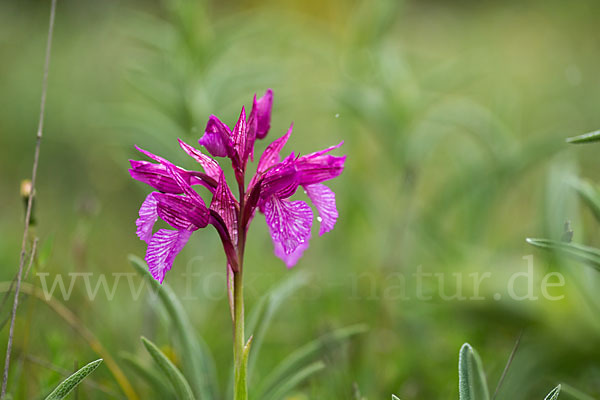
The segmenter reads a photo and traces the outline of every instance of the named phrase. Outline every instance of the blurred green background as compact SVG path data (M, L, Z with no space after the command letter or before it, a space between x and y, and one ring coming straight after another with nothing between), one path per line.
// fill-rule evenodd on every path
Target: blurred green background
M560 238L567 220L571 221L575 241L598 246L600 233L591 213L578 200L568 183L577 175L598 182L597 146L568 146L563 138L600 128L600 37L598 33L598 0L470 1L224 1L59 1L48 88L47 113L38 180L34 234L40 237L40 253L28 281L40 287L39 272L48 273L50 283L58 273L91 272L94 286L100 273L131 273L127 254L144 255L145 245L135 237L136 211L150 189L130 178L127 169L136 144L190 169L195 165L177 146L176 137L195 144L211 112L232 125L241 106L271 86L275 95L270 140L283 134L293 120L295 129L286 150L307 153L345 140L340 153L349 155L345 172L330 185L337 195L340 217L334 232L313 239L301 262L289 272L275 256L261 215L251 229L246 258L247 303L250 308L267 289L294 273L307 272L310 282L282 306L266 336L256 374L265 374L296 347L332 329L365 322L370 330L327 354L327 369L301 385L293 399L350 399L357 385L364 398L441 399L457 397L457 353L465 340L480 351L493 392L518 333L524 331L522 343L497 399L540 399L556 384L563 381L593 396L600 396L600 327L597 273L577 263L546 255L524 243L526 236ZM19 190L21 180L30 177L50 1L0 1L0 256L2 281L11 281L18 263L24 209ZM98 357L76 331L37 299L24 296L19 313L9 388L16 398L37 398L59 382L64 372ZM229 374L231 330L224 283L224 256L213 229L195 233L166 279L179 294L197 330L213 351L223 387ZM181 360L172 330L157 302L146 291L135 301L124 277L110 301L102 290L91 300L81 279L75 282L70 300L62 301L117 360L124 351L147 358L139 340L141 334L172 350L173 360ZM457 292L454 274L492 273L479 292L486 300L443 300L434 279L426 279L425 290L432 300L416 299L414 273L420 265L425 272L443 274L445 294ZM511 274L527 270L526 255L533 255L537 301L510 301L505 294ZM119 398L124 396L106 368L100 367L79 390L79 398ZM553 270L565 275L566 285L550 291L565 298L554 302L539 296L540 279ZM152 390L125 366L121 366L142 398L153 398ZM463 295L473 296L470 278L464 278ZM181 275L189 270L200 276L190 281ZM8 330L4 322L1 334L5 344ZM4 304L0 317L5 320L9 307Z

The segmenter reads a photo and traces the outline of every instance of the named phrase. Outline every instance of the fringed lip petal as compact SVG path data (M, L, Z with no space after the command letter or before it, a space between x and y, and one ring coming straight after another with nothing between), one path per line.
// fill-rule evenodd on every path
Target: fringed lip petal
M292 201L284 200L273 196L265 202L264 212L267 224L273 241L275 246L281 246L284 254L289 255L295 252L301 244L308 242L311 234L313 215L312 209L303 201Z
M136 221L137 228L136 233L139 238L147 243L149 242L152 236L152 231L155 224L158 219L157 206L157 201L154 196L159 192L151 192L146 198L142 204L139 211L139 217Z
M318 219L320 223L319 235L322 235L327 232L331 231L334 227L338 217L338 213L336 205L336 200L334 192L329 188L322 184L315 184L311 185L304 186L307 195L315 206L319 215Z
M185 245L193 231L185 230L177 230L159 229L152 237L148 245L145 260L153 277L162 284L164 279L165 273L171 269L175 258Z
M274 242L274 254L278 257L283 260L287 268L291 268L296 265L299 260L302 256L304 252L309 246L309 242L310 236L305 242L300 244L296 249L289 254L286 254L284 250L282 245L278 242Z

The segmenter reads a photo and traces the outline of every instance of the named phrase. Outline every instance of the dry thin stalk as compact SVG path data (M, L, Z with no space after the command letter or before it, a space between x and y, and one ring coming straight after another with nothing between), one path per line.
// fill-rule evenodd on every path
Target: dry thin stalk
M31 187L31 194L28 199L22 243L13 305L7 347L0 398L5 398L8 379L8 372L10 364L10 358L14 333L14 326L18 305L18 301L25 258L33 200L35 193L35 188L43 128L44 115L47 89L47 84L51 47L54 25L56 6L57 0L52 0L51 6L45 58L39 118L32 172ZM32 251L32 259L34 255Z
M45 303L58 315L66 322L86 341L93 351L101 357L109 370L129 400L140 400L127 378L111 355L96 337L78 318L71 310L53 297L47 297L43 290L27 282L23 282L21 289L22 292L30 296L34 296ZM0 293L8 291L10 286L9 282L0 282Z
M495 400L498 394L503 382L515 356L517 351L520 344L521 339L523 335L524 330L521 330L517 338L506 365L492 397L492 400Z

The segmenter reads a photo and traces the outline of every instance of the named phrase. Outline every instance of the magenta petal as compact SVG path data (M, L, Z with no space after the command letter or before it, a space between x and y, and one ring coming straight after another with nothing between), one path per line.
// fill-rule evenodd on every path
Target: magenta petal
M257 102L257 125L256 138L263 139L267 134L270 128L272 106L273 100L273 93L271 89L268 89L265 94Z
M158 219L157 206L157 202L154 196L158 192L151 192L146 198L142 204L139 211L139 217L136 221L137 228L136 233L139 238L147 243L148 243L152 236L152 232L154 225Z
M268 171L261 183L261 191L260 195L262 200L265 200L273 196L280 198L287 198L293 195L296 191L299 185L298 174L293 163L287 163L283 162ZM262 201L258 202L262 204Z
M178 139L180 145L185 152L193 158L199 163L200 163L207 175L216 181L218 181L220 175L222 170L217 162L208 156L204 154L199 150L189 145L180 139Z
M145 161L129 160L132 167L129 171L131 176L138 181L145 183L159 191L169 193L182 193L182 192L179 186L173 179L163 165L153 163ZM187 180L191 183L191 177L187 176Z
M291 134L293 126L292 124L285 135L275 140L267 146L260 159L257 168L257 173L261 174L280 161L280 153L283 148L287 142Z
M204 205L204 202L200 195L187 183L175 165L165 160L163 163L171 176L190 200L200 204Z
M149 242L145 258L150 272L155 279L161 283L163 282L166 271L170 270L174 260L177 255L186 244L192 232L187 230L178 230L176 231L164 229L160 229L154 234Z
M233 144L231 138L231 132L228 126L222 122L215 116L211 115L207 123L203 137L199 140L199 144L205 147L210 154L214 156L222 157L231 156L233 149Z
M246 163L249 156L252 161L254 157L254 146L256 139L256 135L258 126L257 107L257 103L256 96L254 96L252 109L247 121L246 125L246 141L244 149L243 158L243 162Z
M207 226L209 219L209 212L203 203L195 202L186 197L172 194L156 194L154 198L158 201L157 210L160 218L176 229L184 229L195 230Z
M274 252L276 256L283 260L288 268L292 268L296 264L303 254L303 253L309 246L309 240L307 240L301 244L290 254L286 254L281 244L277 242L274 243L275 247Z
M245 107L242 107L241 113L235 126L232 132L232 136L234 144L234 148L237 153L242 158L246 150L247 138L247 125L246 118Z
M308 185L322 182L337 177L343 172L346 156L341 157L324 154L338 147L343 143L340 144L321 151L302 156L297 159L295 164L300 176L299 179L301 185Z
M312 185L308 185L304 187L307 194L317 209L319 215L318 219L320 222L320 227L319 234L321 235L332 230L338 217L338 212L336 206L336 201L334 192L329 188L322 184L314 184Z
M216 212L222 219L226 226L230 238L233 243L237 243L238 226L237 213L238 208L237 201L228 186L223 173L221 173L210 207L210 209Z
M301 245L308 241L310 237L313 217L312 209L304 201L290 201L277 198L273 196L265 202L264 211L267 224L273 241L276 246L281 245L283 251L286 255L290 255Z

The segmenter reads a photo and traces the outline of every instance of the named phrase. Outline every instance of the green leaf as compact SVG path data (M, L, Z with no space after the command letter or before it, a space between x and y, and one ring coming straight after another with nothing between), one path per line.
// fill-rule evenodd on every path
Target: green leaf
M278 389L271 394L265 397L261 397L261 400L280 400L284 398L287 393L288 393L305 380L312 375L324 369L326 365L321 361L317 361L305 367L290 377L278 387Z
M481 359L475 350L466 342L461 348L459 354L459 400L489 400L489 393L485 375L483 369Z
M571 386L563 382L558 386L560 386L562 391L577 400L597 400L590 396Z
M196 335L193 327L181 303L170 287L166 284L159 284L151 275L145 262L134 255L129 255L129 260L138 273L148 281L166 309L174 325L182 347L183 368L191 382L196 396L204 400L219 399L216 369L214 360L208 347L202 338Z
M570 182L571 185L576 191L581 198L591 210L596 218L596 219L600 221L600 190L594 185L582 179L575 177L573 177Z
M322 355L333 347L338 345L347 339L358 334L366 332L368 328L366 325L361 324L342 328L322 336L310 342L293 352L286 358L265 378L256 391L257 398L262 398L262 395L278 391L279 386L285 385L288 377L318 356Z
M251 379L254 365L258 357L265 336L271 323L273 317L285 300L308 281L308 274L302 271L293 274L270 290L261 298L252 310L249 316L245 331L252 335L252 350L249 355L247 373L249 382ZM233 386L233 373L230 380L229 391ZM232 398L231 393L225 398Z
M141 338L141 339L145 347L154 360L173 386L178 399L181 400L194 400L194 396L190 387L187 381L183 375L175 366L160 350L156 345L144 337Z
M558 399L561 388L561 386L560 384L552 390L545 398L544 400L556 400Z
M570 243L562 242L546 239L527 238L526 241L530 244L544 249L556 251L585 263L600 271L600 250L595 248L575 243Z
M46 400L58 400L63 399L82 381L102 363L103 359L99 359L86 365L70 376L59 384L52 393L49 394L46 398Z
M566 140L568 143L577 144L595 142L600 141L600 130L592 132L581 135L568 138Z
M120 354L121 359L137 374L150 386L153 388L155 394L162 399L173 399L175 396L167 380L154 368L147 366L142 363L135 357L131 354Z

